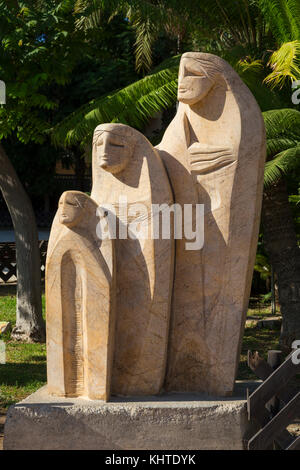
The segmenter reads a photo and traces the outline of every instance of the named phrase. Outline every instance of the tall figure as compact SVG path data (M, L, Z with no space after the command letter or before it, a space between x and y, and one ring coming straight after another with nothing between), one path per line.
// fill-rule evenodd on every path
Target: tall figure
M101 240L95 235L99 221L97 214L97 204L86 194L76 191L67 191L61 196L58 210L52 226L47 255L46 270L47 368L48 390L50 394L72 397L84 396L93 399L109 400L114 344L115 320L115 305L114 240L109 239Z
M176 204L204 204L204 247L200 250L186 250L186 239L176 240L176 258L170 341L166 386L168 390L181 391L202 391L219 395L230 395L233 390L249 296L257 242L262 196L265 155L265 131L261 112L252 94L229 64L219 57L205 53L192 52L183 54L180 65L178 87L179 106L175 117L167 129L158 149L167 169L173 190Z
M114 363L112 378L112 393L124 395L145 394L156 394L161 391L165 376L171 295L173 280L173 264L174 260L172 236L163 240L160 234L156 239L152 235L154 222L160 209L167 212L173 201L167 174L158 153L141 133L123 124L102 124L95 129L93 144L93 179L92 198L100 205L108 208L108 213L116 214L117 219L116 238L116 265L117 297L116 306L117 316ZM160 206L153 210L155 204Z

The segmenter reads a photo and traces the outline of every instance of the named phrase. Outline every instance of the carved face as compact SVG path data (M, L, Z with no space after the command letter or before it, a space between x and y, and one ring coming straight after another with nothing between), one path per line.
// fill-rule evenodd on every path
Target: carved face
M178 101L191 105L194 104L204 98L213 86L215 82L205 74L203 69L199 62L191 58L182 58L180 64L178 84Z
M84 201L81 195L74 192L70 191L63 193L59 201L59 219L60 223L70 227L77 225L81 220L84 214Z
M119 135L116 133L108 131L103 131L97 139L96 144L96 148L97 162L100 167L106 171L115 174L121 172L127 165L133 152L133 146L126 140L125 136Z

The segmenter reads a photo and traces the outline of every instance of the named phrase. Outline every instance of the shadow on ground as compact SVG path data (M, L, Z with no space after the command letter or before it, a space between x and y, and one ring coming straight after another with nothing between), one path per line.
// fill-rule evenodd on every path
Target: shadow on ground
M0 385L15 386L25 386L35 381L40 382L46 382L46 363L43 364L39 363L8 363L1 367L0 374Z

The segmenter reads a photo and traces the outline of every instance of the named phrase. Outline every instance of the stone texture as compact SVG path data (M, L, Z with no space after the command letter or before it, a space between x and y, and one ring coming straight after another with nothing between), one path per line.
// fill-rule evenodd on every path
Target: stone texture
M173 201L172 194L167 175L158 153L144 136L136 130L121 124L102 124L95 129L93 144L93 186L91 196L98 204L107 209L109 221L114 222L109 218L114 212L117 216L116 239L116 271L117 293L116 306L117 316L114 361L112 376L112 393L122 395L155 394L160 392L165 376L169 323L174 257L173 249L174 243L172 239L152 238L151 233L153 229L153 221L152 204L165 204L167 208Z
M86 194L76 191L67 191L61 196L58 210L52 228L48 247L46 267L46 289L47 362L48 392L60 396L84 396L94 399L109 399L110 383L113 359L115 320L115 305L114 240L100 240L96 235L96 227L99 220L96 213L98 205Z
M219 57L210 54L194 52L183 54L180 65L178 89L179 106L175 117L167 129L158 149L167 169L174 195L175 204L204 204L204 247L200 250L188 251L185 246L187 239L176 240L176 254L174 286L172 304L170 339L166 385L168 391L202 391L225 396L232 393L235 376L239 360L241 342L250 291L257 242L262 195L265 154L265 130L261 112L252 94L229 64Z
M57 398L48 396L46 386L8 410L4 435L4 449L11 450L24 449L47 450L67 449L152 450L176 450L185 449L189 450L206 449L243 449L243 441L252 433L247 417L245 403L246 387L244 386L234 399L215 399L204 395L180 394L170 394L158 397L152 397L115 399L110 403L68 398Z

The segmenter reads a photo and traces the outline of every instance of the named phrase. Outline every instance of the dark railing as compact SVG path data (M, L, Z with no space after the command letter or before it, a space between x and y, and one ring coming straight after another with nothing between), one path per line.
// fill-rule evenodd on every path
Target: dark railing
M0 283L5 284L13 284L17 283L16 257L16 249L15 242L0 242ZM43 281L45 277L45 267L48 241L42 239L39 243L41 266L41 277Z
M264 381L261 384L247 399L248 419L260 428L258 432L248 441L248 450L264 450L275 449L296 450L300 449L300 436L296 437L289 432L287 428L296 418L300 419L300 395L299 386L292 386L290 382L296 375L300 373L300 366L295 359L295 352L291 353L281 365L281 351L269 351L267 362L256 353L252 354L249 350L248 355L248 365L257 376Z

